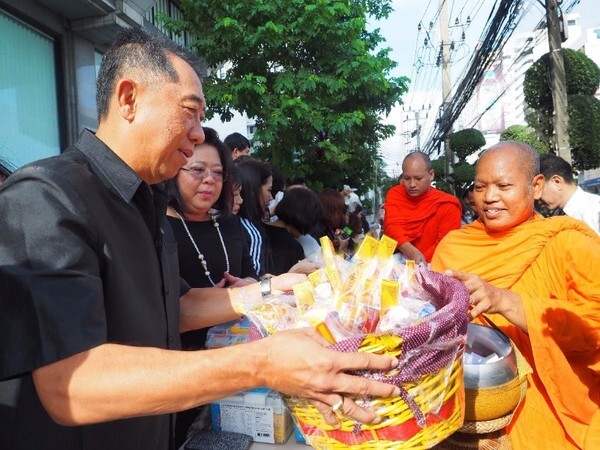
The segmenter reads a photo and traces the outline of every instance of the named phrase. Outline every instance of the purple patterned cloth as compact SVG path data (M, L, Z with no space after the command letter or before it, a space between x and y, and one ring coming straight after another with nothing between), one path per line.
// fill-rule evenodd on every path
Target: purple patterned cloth
M436 312L415 324L404 327L398 335L403 339L402 354L397 374L389 376L381 372L363 371L355 372L360 376L396 385L401 388L401 395L421 426L425 425L425 416L403 388L402 384L411 381L418 381L422 376L451 366L456 358L462 354L466 340L468 318L469 292L460 281L420 266L415 271L415 279L420 287L432 297ZM329 346L335 350L345 352L357 352L365 336L359 335Z

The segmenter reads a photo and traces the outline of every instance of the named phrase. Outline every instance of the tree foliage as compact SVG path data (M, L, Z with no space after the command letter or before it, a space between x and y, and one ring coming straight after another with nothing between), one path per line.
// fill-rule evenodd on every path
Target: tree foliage
M567 93L569 106L568 110L569 118L569 139L572 150L573 166L578 169L583 170L593 169L600 166L600 146L596 138L600 133L600 120L598 116L597 100L593 96L600 85L600 68L583 53L569 49L563 49ZM536 132L542 143L549 142L554 151L552 142L553 130L552 116L553 112L553 106L549 66L549 54L545 54L528 69L525 75L524 86L525 101L530 109L526 115L527 122Z
M536 150L540 154L549 153L550 147L539 139L534 129L531 127L523 125L512 125L505 129L499 136L500 141L504 141L509 140L528 144Z
M569 98L569 128L570 144L572 151L573 167L582 170L588 170L600 167L600 100L591 95L574 95Z
M563 51L567 94L568 96L580 94L587 95L594 95L600 83L600 68L588 57L584 53L570 49L564 47ZM526 72L524 83L524 90L525 102L532 108L537 110L546 108L552 110L553 101L552 99L549 52L540 57Z
M461 193L474 181L475 173L475 165L464 161L453 166L452 182L451 182L445 178L445 157L441 157L432 161L432 168L435 174L434 181L437 188L454 195L457 192Z
M464 163L467 157L480 150L487 143L481 131L473 128L468 128L456 132L450 135L449 141L450 149L458 158L460 163Z
M338 186L346 181L358 187L372 181L379 142L393 134L395 127L381 123L380 116L388 114L407 89L407 78L393 78L389 74L396 64L389 57L390 48L380 48L384 41L378 30L366 31L368 17L386 18L391 11L390 0L240 0L236 1L196 0L182 0L183 21L166 20L168 27L175 31L187 30L198 38L193 47L212 69L203 83L207 104L207 117L218 115L222 121L231 120L234 110L256 119L256 129L253 139L260 156L270 160L288 176L302 176L324 186Z

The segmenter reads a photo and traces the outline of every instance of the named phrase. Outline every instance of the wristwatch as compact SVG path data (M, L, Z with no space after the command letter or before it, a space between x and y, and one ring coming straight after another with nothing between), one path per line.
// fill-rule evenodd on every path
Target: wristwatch
M271 277L264 277L260 279L260 284L261 294L263 299L269 297L271 294Z

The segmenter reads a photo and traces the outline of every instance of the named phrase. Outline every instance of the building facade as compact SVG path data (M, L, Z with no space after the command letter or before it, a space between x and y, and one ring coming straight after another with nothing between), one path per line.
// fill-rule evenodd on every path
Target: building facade
M159 33L161 26L155 19L157 11L177 18L181 13L176 0L0 0L0 156L16 168L37 159L58 154L76 139L84 128L96 129L97 125L95 81L103 53L112 41L116 33L122 28L137 25ZM188 45L189 36L169 36L183 45Z

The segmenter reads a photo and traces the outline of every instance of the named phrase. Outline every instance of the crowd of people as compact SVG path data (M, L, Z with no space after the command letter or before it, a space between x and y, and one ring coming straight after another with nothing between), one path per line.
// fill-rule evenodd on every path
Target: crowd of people
M214 129L202 126L205 104L196 57L167 39L133 28L121 32L103 59L97 82L98 131L84 131L78 141L57 157L31 163L12 174L0 172L0 230L0 343L0 380L0 447L15 449L175 449L187 439L193 421L202 416L202 405L242 390L263 386L310 400L334 428L340 413L369 424L381 418L351 399L356 394L385 397L400 395L398 387L352 375L358 370L392 370L399 362L391 356L335 352L313 329L288 331L251 343L218 350L205 350L207 327L241 317L243 301L289 290L322 265L319 240L329 237L338 253L349 259L372 228L356 189L346 185L313 191L302 179L286 180L276 167L251 155L251 141L237 132L222 140ZM529 378L527 394L508 430L514 448L531 448L532 433L542 448L600 448L600 198L576 187L571 166L555 155L540 156L526 144L502 142L486 150L477 162L475 180L459 199L432 186L435 175L428 154L412 152L403 161L400 182L388 191L380 217L384 233L397 241L399 255L461 280L471 294L470 318L489 316L512 340L535 370ZM536 203L561 213L546 219L535 210Z

